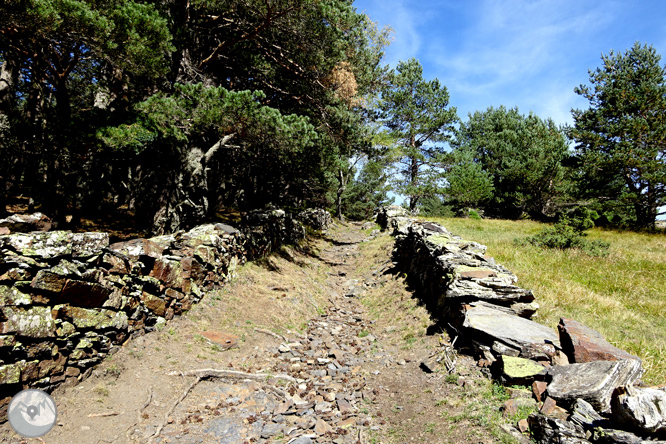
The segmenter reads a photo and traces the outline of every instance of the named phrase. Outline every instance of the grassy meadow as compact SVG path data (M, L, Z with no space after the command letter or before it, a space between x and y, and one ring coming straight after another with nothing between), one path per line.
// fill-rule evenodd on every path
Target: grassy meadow
M541 307L534 320L555 328L561 317L572 318L598 331L612 344L642 358L645 370L644 381L652 385L665 385L666 380L666 234L650 234L593 229L589 233L589 239L602 239L611 243L608 257L593 257L575 250L565 251L515 245L513 239L534 235L546 225L531 221L483 220L440 218L428 218L441 224L454 234L488 246L488 253L518 276L520 286L532 289Z

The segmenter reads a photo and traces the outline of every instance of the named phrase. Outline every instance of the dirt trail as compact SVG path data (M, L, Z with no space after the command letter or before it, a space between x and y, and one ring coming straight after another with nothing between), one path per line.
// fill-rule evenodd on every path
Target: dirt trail
M42 439L47 443L313 443L399 443L410 442L449 443L512 442L510 437L494 430L498 406L486 395L493 390L468 357L457 357L454 376L443 370L427 374L419 364L430 356L442 356L449 338L436 332L427 312L417 304L399 276L393 273L390 255L393 241L386 235L370 237L370 232L352 224L331 229L326 238L297 251L287 248L257 264L245 266L236 280L220 291L212 293L198 306L160 331L132 340L94 371L91 377L74 387L61 387L52 394L58 405L58 425ZM22 442L5 423L0 430L1 442Z

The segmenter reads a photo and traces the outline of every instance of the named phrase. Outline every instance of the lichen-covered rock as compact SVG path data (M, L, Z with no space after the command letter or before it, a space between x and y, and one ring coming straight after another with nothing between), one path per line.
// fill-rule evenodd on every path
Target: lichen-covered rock
M32 303L32 299L29 294L26 294L20 291L15 287L9 287L4 285L0 285L0 306L12 306L29 305Z
M642 388L629 386L617 388L613 396L612 403L612 416L614 420L621 424L644 433L660 435L666 434L666 388Z
M3 249L9 249L23 256L32 258L49 259L71 255L73 250L72 243L72 233L68 231L55 231L53 232L25 234L19 233L3 236L1 240Z
M31 282L31 286L33 289L45 292L59 294L63 289L67 280L66 277L46 269L47 270L40 270Z
M71 237L72 247L72 253L74 258L89 258L101 254L104 248L109 247L109 237L108 233L92 232L87 232L85 233L73 233Z
M632 355L627 352L616 347L607 342L600 333L574 320L565 318L561 318L558 326L563 350L567 355L572 363L582 363L602 360L603 361L613 361L625 359L632 359L641 360L636 356Z
M502 376L507 385L528 385L535 381L535 379L546 374L546 369L543 365L531 360L518 357L502 356Z
M161 257L164 248L151 240L145 239L133 239L133 240L111 244L108 248L122 255L126 256L133 261L138 261L145 257L156 258Z
M319 208L315 209L314 208L310 208L301 212L297 215L297 219L305 225L310 227L315 230L321 231L325 231L332 225L333 221L331 215L328 211Z
M185 271L180 261L171 260L161 257L156 259L149 276L158 280L168 287L173 288L182 288Z
M586 363L572 364L564 366L554 366L549 369L549 375L553 378L546 390L549 396L565 405L571 405L579 398L586 401L602 414L610 411L613 391L618 387L630 385L641 377L643 371L640 361L634 360L624 360L620 361L597 361Z
M55 334L55 322L51 316L51 311L49 307L39 307L37 306L25 309L21 307L3 306L0 310L7 321L0 322L0 333L4 334L9 333L14 333L20 336L39 338L53 337Z
M15 233L18 232L48 231L51 229L52 223L51 219L46 216L43 213L38 212L31 214L14 214L0 220L0 227L6 227L10 231Z
M14 384L20 382L21 370L21 363L7 364L9 365L0 366L0 384Z
M124 312L116 312L107 309L97 310L68 306L70 305L61 305L54 310L58 319L62 319L72 323L77 329L98 329L96 330L110 329L125 330L128 326L128 315Z

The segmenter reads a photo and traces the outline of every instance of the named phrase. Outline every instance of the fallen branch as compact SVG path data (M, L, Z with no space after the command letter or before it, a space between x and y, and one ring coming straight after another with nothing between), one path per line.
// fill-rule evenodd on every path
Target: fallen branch
M238 371L221 369L200 369L198 370L192 370L184 372L170 372L166 374L170 376L197 376L197 378L202 379L213 377L221 378L226 377L263 380L270 378L280 379L296 383L296 379L290 376L282 374L278 374L274 375L270 374L255 374Z
M285 336L281 335L278 334L266 329L260 328L253 329L257 332L266 334L274 337L278 339L281 339L286 342L289 342Z
M197 376L197 379L190 384L190 385L184 392L181 396L172 406L166 413L162 424L161 424L153 435L151 435L151 439L159 435L168 422L170 416L173 412L177 406L189 393L202 379L201 377Z
M115 412L110 412L106 413L92 413L87 415L88 418L104 417L117 416L123 414L124 412L119 413Z

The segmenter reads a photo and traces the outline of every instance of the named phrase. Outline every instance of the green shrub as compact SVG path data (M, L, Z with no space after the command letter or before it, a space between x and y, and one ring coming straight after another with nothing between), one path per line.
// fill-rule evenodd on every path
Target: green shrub
M559 222L552 227L545 228L534 236L523 239L516 239L515 243L524 245L529 244L544 248L567 249L578 249L585 252L590 255L603 257L607 255L610 243L600 240L595 240L591 241L585 238L586 234L584 231L594 226L593 221L590 227L591 218L582 218L570 219L566 216L562 216Z
M476 210L472 209L470 209L469 212L469 218L475 220L480 220L482 219L478 212Z

